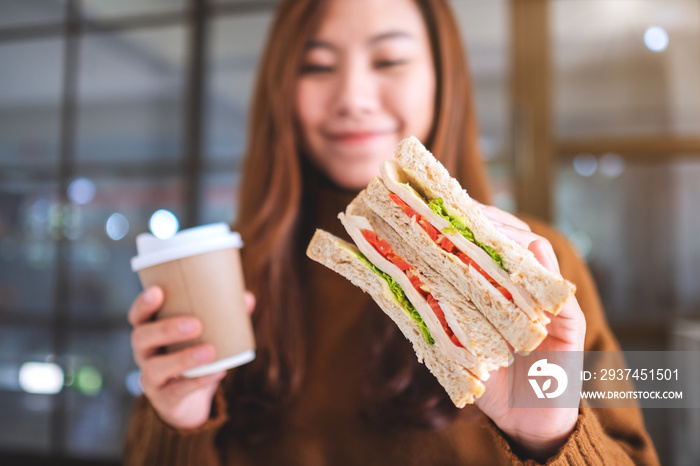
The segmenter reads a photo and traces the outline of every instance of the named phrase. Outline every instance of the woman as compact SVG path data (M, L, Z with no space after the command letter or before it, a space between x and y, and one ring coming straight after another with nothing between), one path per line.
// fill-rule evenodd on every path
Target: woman
M477 144L477 132L464 56L455 22L444 0L288 0L281 3L262 62L255 94L237 227L245 240L244 265L258 347L257 360L227 373L190 380L177 377L184 369L214 360L213 348L206 345L163 356L158 348L195 337L202 328L195 319L149 320L164 300L159 288L147 289L130 310L135 361L141 368L145 396L137 402L127 439L126 464L478 464L519 463L528 458L566 463L655 464L656 458L638 410L509 409L505 369L493 373L478 404L458 411L428 371L416 361L413 351L394 326L355 286L304 257L304 250L316 227L345 236L335 216L377 172L401 138L413 134L423 141L474 197L487 204L490 198ZM618 347L607 327L589 273L563 238L535 220L528 223L493 208L484 208L506 234L530 249L544 266L561 273L578 286L578 294L553 321L540 350L614 350Z

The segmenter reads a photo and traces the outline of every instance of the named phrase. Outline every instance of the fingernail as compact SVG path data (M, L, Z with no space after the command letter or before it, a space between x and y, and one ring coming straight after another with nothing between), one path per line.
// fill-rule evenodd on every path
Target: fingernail
M204 362L211 358L211 351L209 347L202 347L197 349L196 349L194 353L194 357L197 361L202 362Z
M186 334L194 333L196 329L197 325L196 321L192 319L180 319L178 322L178 327L181 333Z

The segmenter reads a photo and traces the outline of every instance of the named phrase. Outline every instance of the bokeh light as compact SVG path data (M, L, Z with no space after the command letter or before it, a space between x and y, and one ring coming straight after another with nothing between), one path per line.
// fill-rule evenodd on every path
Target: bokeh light
M573 165L574 170L580 175L585 177L589 177L593 175L597 170L598 162L595 156L591 154L579 154L574 158Z
M660 52L664 51L667 47L669 43L669 38L667 32L661 27L657 26L653 26L648 28L645 32L644 37L644 42L647 48L652 51L656 52Z
M78 369L75 375L74 384L79 391L85 395L94 396L100 393L103 385L103 378L101 373L93 367L89 366L83 366Z
M152 215L149 221L149 229L153 235L160 239L168 239L175 235L179 229L179 222L176 216L171 212L161 208Z
M119 213L113 213L108 219L105 225L105 230L108 237L113 240L117 241L122 239L128 234L130 226L128 219L123 215Z
M61 367L55 363L45 362L26 362L20 367L19 374L19 384L21 389L26 392L36 394L54 394L58 393L62 390L64 383L64 373Z
M125 380L126 389L133 397L139 396L143 393L143 389L141 384L140 379L141 374L139 370L135 370L128 373Z
M67 194L70 201L79 205L86 205L94 199L96 192L96 186L92 181L86 178L77 178L70 183L67 189Z
M601 173L605 176L611 178L617 178L624 172L625 168L625 163L622 157L617 154L613 153L609 153L602 156L599 163L599 168Z

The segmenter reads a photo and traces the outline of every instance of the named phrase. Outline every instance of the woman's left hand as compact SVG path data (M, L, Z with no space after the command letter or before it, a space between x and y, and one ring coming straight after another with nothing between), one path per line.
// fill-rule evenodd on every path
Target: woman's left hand
M573 430L578 416L578 408L514 408L508 406L508 367L503 367L496 371L491 372L489 380L485 382L486 390L483 396L476 401L477 406L493 421L520 450L538 460L543 460L554 454L566 441ZM551 322L547 325L548 335L535 351L583 351L586 328L585 318L576 298L572 296L563 307L558 316L549 315ZM559 273L559 265L551 245L546 239L531 232L529 226L514 216L493 207L482 206L482 210L501 232L517 243L531 251L539 262L552 272Z

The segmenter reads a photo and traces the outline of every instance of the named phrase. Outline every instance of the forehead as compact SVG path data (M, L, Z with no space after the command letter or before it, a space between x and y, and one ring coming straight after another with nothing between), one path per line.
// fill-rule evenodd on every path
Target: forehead
M417 39L427 40L427 32L421 12L414 0L331 0L328 5L318 29L314 35L314 39L341 44L364 42L388 32L403 32Z

